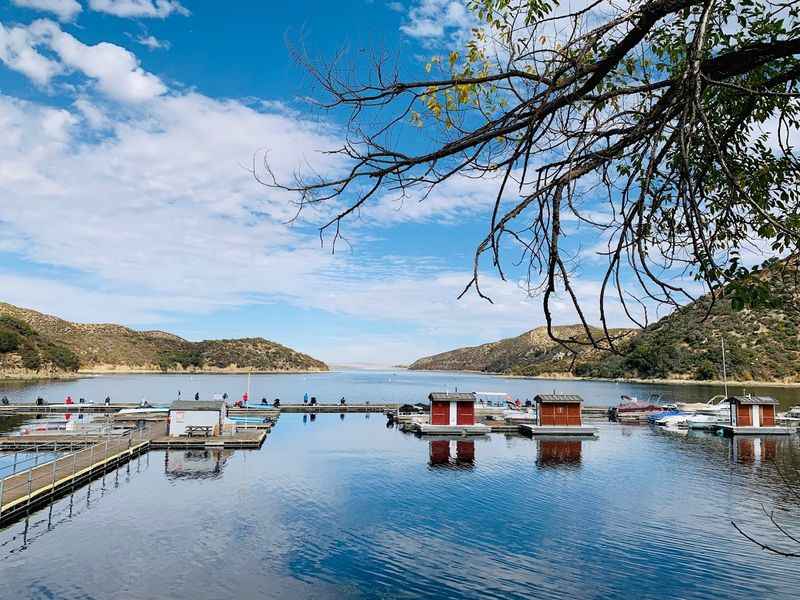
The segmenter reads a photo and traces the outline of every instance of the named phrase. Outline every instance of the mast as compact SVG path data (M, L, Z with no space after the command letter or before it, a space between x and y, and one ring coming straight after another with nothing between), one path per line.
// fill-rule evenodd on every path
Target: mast
M725 397L727 400L728 396L727 376L726 367L726 356L725 352L724 337L721 340L722 351L723 365L723 373L724 391Z

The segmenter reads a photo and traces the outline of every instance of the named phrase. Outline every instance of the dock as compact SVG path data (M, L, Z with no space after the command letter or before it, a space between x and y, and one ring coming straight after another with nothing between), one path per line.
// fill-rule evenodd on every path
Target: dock
M101 441L96 441L66 455L4 478L0 480L0 526L10 522L72 490L77 486L97 477L147 451L150 445L151 428L142 428L122 436L107 436Z
M744 426L722 425L718 427L726 436L743 435L789 435L795 431L795 428L791 427L774 426L760 427Z
M554 436L563 437L567 436L578 437L595 437L598 433L597 427L577 426L564 426L521 424L519 426L520 432L531 437L536 436Z
M164 435L151 439L150 444L150 449L186 449L209 448L244 449L257 449L261 447L267 436L267 431L261 430L242 430L232 435L200 437L173 437Z
M124 409L140 408L138 404L131 403L106 405L104 404L83 404L78 403L70 405L60 404L45 404L41 405L31 404L13 404L0 406L0 417L17 415L46 414L63 414L68 413L73 414L82 413L86 414L99 413L116 413Z

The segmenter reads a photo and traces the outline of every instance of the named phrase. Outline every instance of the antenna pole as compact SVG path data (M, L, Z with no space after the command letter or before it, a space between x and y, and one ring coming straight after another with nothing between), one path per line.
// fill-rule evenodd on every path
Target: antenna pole
M724 337L721 340L722 351L723 365L723 371L724 391L726 399L728 398L727 373L726 370L726 356L725 352Z

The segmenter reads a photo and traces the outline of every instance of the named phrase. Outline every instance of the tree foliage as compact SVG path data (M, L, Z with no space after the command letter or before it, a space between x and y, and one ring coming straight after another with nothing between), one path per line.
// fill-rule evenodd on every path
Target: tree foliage
M571 13L550 0L469 0L477 25L464 46L432 59L419 80L405 80L385 55L377 52L370 72L343 68L341 59L322 67L297 53L324 90L323 107L350 112L344 146L330 151L346 161L348 169L330 178L302 171L291 182L277 180L266 161L263 183L296 193L299 209L328 202L336 211L322 229L331 230L335 246L343 222L383 194L427 194L453 177L485 178L496 184L495 202L485 238L477 241L472 278L464 288L487 298L479 284L485 256L504 278L509 242L520 246L530 292L540 294L547 325L552 326L555 299L568 299L585 328L585 343L616 351L619 340L610 331L609 306L616 305L635 325L646 326L655 305L678 306L696 297L697 291L732 294L737 308L767 301L758 280L750 279L743 255L756 246L771 256L785 256L800 249L799 174L791 139L798 134L799 53L798 0L633 0L625 5L594 1ZM569 238L567 220L595 233L606 259L597 300L603 333L593 332L575 284L582 257ZM419 139L423 134L435 137L421 151ZM412 127L420 128L418 137L407 134Z

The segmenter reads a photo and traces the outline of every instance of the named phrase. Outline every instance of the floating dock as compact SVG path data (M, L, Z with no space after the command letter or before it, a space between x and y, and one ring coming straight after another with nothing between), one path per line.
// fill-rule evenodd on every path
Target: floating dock
M201 436L191 437L182 436L180 437L162 436L154 438L150 441L150 449L191 449L196 448L257 449L261 447L267 436L267 432L262 430L240 431L232 435L203 437Z
M718 427L726 436L743 435L788 435L794 432L796 428L790 427L775 426L761 427L744 426L722 425Z
M146 430L142 429L134 434L121 437L106 437L104 441L95 443L57 459L42 464L0 480L0 526L12 521L68 492L81 484L97 477L147 451L150 442Z
M576 437L595 437L598 433L598 429L594 427L580 426L562 426L521 424L519 427L520 432L531 437L536 436L556 436L563 437L567 436Z
M61 414L68 413L72 414L81 413L115 413L121 410L126 409L139 408L139 405L131 403L125 404L82 404L78 403L69 405L63 404L46 404L42 405L28 404L13 404L0 406L0 417L16 415L43 414Z
M423 435L448 436L479 436L491 433L492 429L488 426L483 424L459 425L437 425L426 423L418 423L415 428L417 432Z

